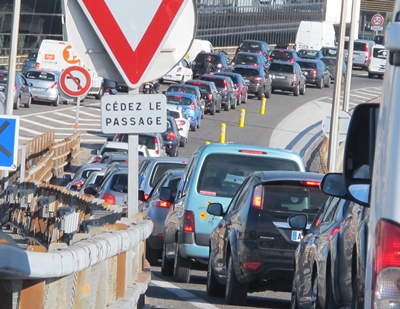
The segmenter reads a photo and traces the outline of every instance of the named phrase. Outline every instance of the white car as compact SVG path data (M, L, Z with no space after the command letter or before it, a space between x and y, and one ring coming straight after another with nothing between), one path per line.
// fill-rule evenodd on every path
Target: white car
M109 153L113 152L128 153L128 143L122 142L113 142L109 141L104 143L100 149L101 150L94 150L92 153L94 156L89 159L89 163L99 163L101 160L103 154L107 152Z
M188 140L188 136L190 129L190 121L188 120L183 108L180 106L175 105L171 104L167 104L167 108L169 115L170 115L174 118L176 123L179 130L179 134L181 135L180 146L184 147Z
M165 75L161 78L161 82L169 81L183 83L190 79L192 79L193 74L190 63L185 59L183 59Z

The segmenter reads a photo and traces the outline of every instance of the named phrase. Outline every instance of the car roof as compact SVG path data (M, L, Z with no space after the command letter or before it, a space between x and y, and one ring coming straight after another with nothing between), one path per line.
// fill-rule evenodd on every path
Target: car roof
M297 62L309 62L313 63L322 61L320 59L306 58L299 58L301 59L297 60Z
M109 141L105 143L104 146L112 148L121 149L128 149L128 143L122 142L117 142Z
M254 70L260 71L262 68L262 67L250 65L244 64L238 64L232 69L235 70L237 68L253 69ZM238 74L240 73L235 73L237 74ZM232 72L234 73L236 72Z
M190 158L186 157L172 157L165 156L161 157L148 157L142 161L148 161L156 163L157 162L181 162L186 164L189 162Z
M285 61L281 60L275 60L271 63L274 64L288 64L292 66L294 66L296 62ZM306 59L301 59L304 60Z
M246 55L250 55L258 57L263 57L263 55L258 53L252 52L247 52L241 51L235 54L236 55L241 54Z
M232 72L217 72L213 74L216 75L229 76L242 77L242 75L238 73Z
M276 50L280 51L291 52L297 52L295 50L282 48L275 48L272 52Z
M265 182L280 181L310 181L321 182L324 176L324 174L312 172L289 171L256 171L252 173L254 173L256 177L258 177L261 181Z
M193 83L197 82L198 83L208 85L214 82L206 80L192 79L187 81L186 80L186 84L188 82Z
M170 84L167 89L168 91L168 88L173 86L176 87L189 88L193 89L198 90L198 87L195 85L189 84L185 84L179 83L181 84L174 83L172 84ZM167 92L170 93L172 92Z
M192 99L190 100L195 100L195 98L196 98L194 94L185 93L179 92L168 92L166 93L165 94L165 95L170 97L175 96L179 96L185 98Z
M202 76L210 78L223 79L227 78L228 77L229 79L229 76L218 75L212 74L203 74Z
M263 43L267 43L265 41L257 40L247 39L242 41L241 42L241 43L246 42L250 42Z

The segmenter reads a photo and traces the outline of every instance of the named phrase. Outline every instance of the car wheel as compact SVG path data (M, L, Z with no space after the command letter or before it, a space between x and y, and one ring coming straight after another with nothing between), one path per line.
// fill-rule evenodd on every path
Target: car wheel
M230 104L230 108L232 109L236 109L237 101L236 97L234 100L231 99L230 101L231 103ZM233 104L232 102L233 101Z
M160 77L159 82L160 84L164 84L164 80L161 78Z
M326 291L325 304L325 308L337 308L339 307L334 298L334 293L333 289L332 280L331 268L329 267L327 268L326 281Z
M191 131L195 132L196 130L196 124L190 127Z
M17 97L16 102L14 104L14 109L17 110L19 109L20 105L20 97Z
M248 94L246 91L246 94L244 98L244 100L242 100L242 103L246 104L248 99Z
M293 280L291 296L291 309L299 309L298 303L297 300L297 293L295 287L295 281Z
M329 76L327 84L324 85L325 88L330 88L331 80L331 79Z
M197 122L197 128L199 129L201 125L201 118L200 116Z
M221 112L222 106L222 102L221 104L220 102L219 107L216 112L219 113Z
M211 261L211 254L210 254L207 271L206 291L208 296L216 296L223 297L224 295L224 290L225 286L221 284L217 281Z
M298 84L294 90L293 89L293 94L294 96L298 96L300 91L299 86Z
M102 99L101 98L104 94L104 87L102 86L99 91L95 96L96 99L98 100Z
M224 106L224 111L229 111L230 107L230 103L228 101Z
M373 74L372 73L368 73L368 78L373 78Z
M180 147L184 147L186 143L187 138L183 137L181 137L180 143Z
M302 88L300 90L300 94L303 95L306 93L306 84L303 84Z
M179 145L177 145L174 150L173 153L172 151L170 156L173 157L177 157L178 155L179 149Z
M318 89L322 89L323 87L323 80L321 77L321 80L317 83L317 87Z
M228 270L226 283L225 290L225 299L227 304L232 305L236 305L241 306L245 305L247 296L247 285L239 283L234 272L233 261L232 256L230 256L228 264Z
M257 94L258 101L259 100L261 100L262 99L263 91L259 90Z
M161 271L162 275L167 276L171 276L173 275L174 267L174 261L170 260L166 257L166 249L165 242L163 245L162 254Z
M30 95L27 103L25 103L24 107L26 108L30 108L31 106L32 101L32 97Z
M158 262L159 251L152 248L151 247L148 243L147 241L146 243L146 258L148 262L149 262L151 266L155 266Z
M242 101L242 95L240 92L238 99L237 97L237 101L236 105L240 105Z
M210 115L215 115L216 110L215 103L212 103L212 107L210 111Z
M189 283L191 274L190 275L191 267L191 260L189 259L184 258L180 255L179 248L178 244L177 243L176 248L174 263L173 275L176 282Z
M58 106L59 104L60 99L59 94L54 102L53 100L52 106L53 105L54 106Z
M315 272L313 276L312 286L311 303L311 309L322 309L322 307L319 301L318 292L318 283L316 269Z

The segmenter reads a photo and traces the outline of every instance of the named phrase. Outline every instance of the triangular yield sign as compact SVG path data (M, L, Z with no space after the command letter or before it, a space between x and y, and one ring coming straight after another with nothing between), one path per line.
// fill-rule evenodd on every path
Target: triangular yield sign
M142 80L152 61L159 50L179 15L188 0L167 0L149 1L143 2L142 0L116 1L96 0L78 0L81 7L121 74L124 78L126 83L132 88L138 87L144 81ZM140 23L149 24L141 38L136 38L137 34L132 27L132 32L128 32L126 28L121 27L121 21L118 16L114 16L115 11L124 11L120 8L117 10L110 10L110 5L116 5L116 3L120 6L126 6L126 9L132 9L132 2L137 10L150 11L154 9L155 13L151 20L132 20L131 24ZM132 41L137 41L137 45L133 46ZM123 14L122 19L130 15ZM135 36L133 40L129 36ZM124 23L129 22L125 20Z

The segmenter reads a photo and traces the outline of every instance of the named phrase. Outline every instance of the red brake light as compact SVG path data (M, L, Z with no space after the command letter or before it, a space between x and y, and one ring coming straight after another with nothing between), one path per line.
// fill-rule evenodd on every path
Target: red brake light
M171 207L171 203L167 201L157 201L155 206L162 208L169 208Z
M317 71L314 69L313 68L310 72L310 73L315 74L316 74Z
M369 49L369 48L367 44L365 44L364 47L364 51L367 51L368 53Z
M100 156L96 156L95 161L95 163L99 163L101 161L101 157Z
M260 267L262 263L259 261L245 261L241 263L244 270L249 271L254 271L260 268Z
M244 149L237 151L241 153L254 154L266 154L268 153L263 151L247 150L242 150Z
M104 201L109 204L115 205L116 204L116 200L114 196L113 195L108 193L104 193L103 196Z
M280 53L283 53L285 51L283 50L279 50Z
M255 82L260 82L261 81L261 77L257 76L259 77L255 77L251 79Z
M263 204L263 186L261 185L259 185L254 188L252 200L252 207L259 209L261 209Z
M296 62L295 61L294 58L291 58L290 61L292 63Z
M82 187L82 183L79 182L77 183L76 184L77 189L80 189Z
M256 52L259 54L263 54L263 52L261 51Z
M145 192L144 196L143 196L145 201L147 201L149 198L149 194L146 194Z
M171 132L168 132L167 134L167 138L170 139L175 139L176 137L175 133Z
M208 95L208 100L211 101L212 101L213 97L213 96L210 92Z
M194 232L195 228L194 223L194 215L192 211L185 211L184 220L184 228L183 228L185 232Z
M158 156L160 149L159 151L159 146L158 141L156 137L154 137L155 151L155 152Z
M301 181L301 184L312 187L318 187L320 186L320 182L314 181Z
M40 67L40 63L38 63L36 62L34 66L35 67L37 68Z
M196 107L194 103L192 103L190 107L191 110L195 110Z
M179 126L181 126L185 125L185 121L183 120L176 120L176 124Z
M267 60L270 60L271 58L272 57L268 55L267 58Z
M227 83L225 79L223 80L224 88L224 92L228 92L227 85Z
M329 235L328 239L330 240L340 231L340 227L336 227L332 229Z

